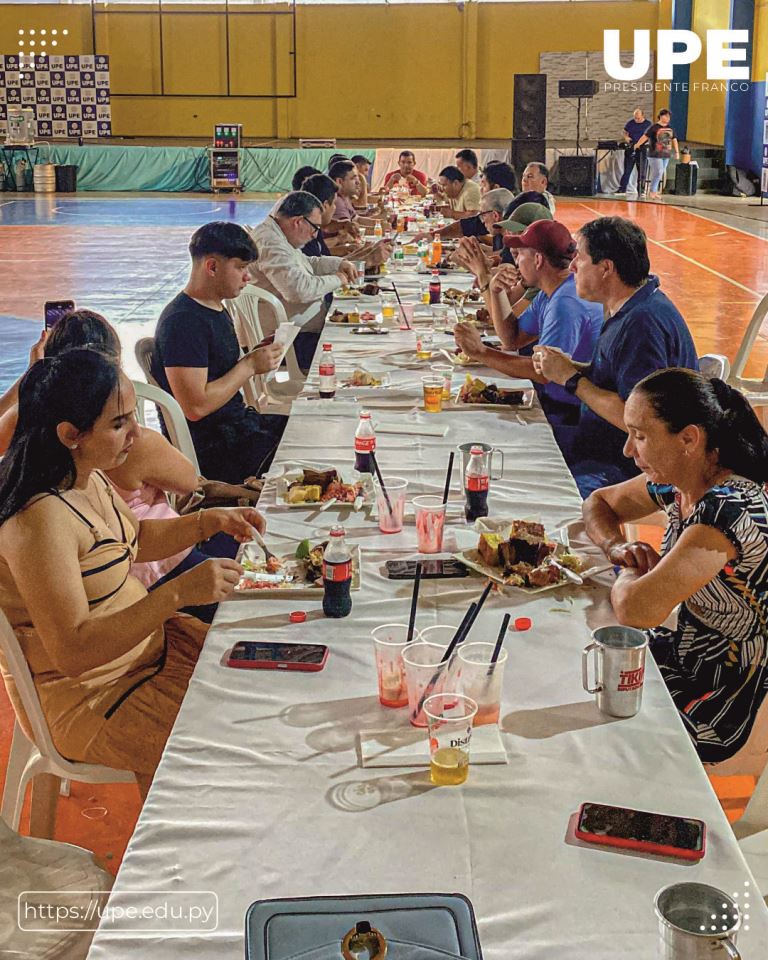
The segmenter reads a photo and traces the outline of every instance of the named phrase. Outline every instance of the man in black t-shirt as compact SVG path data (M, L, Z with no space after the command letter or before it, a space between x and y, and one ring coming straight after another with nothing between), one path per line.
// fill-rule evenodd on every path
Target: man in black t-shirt
M187 419L202 474L207 478L237 484L268 469L287 422L285 416L265 415L246 405L240 391L251 376L277 369L282 349L271 343L257 348L242 357L232 320L221 301L238 296L248 282L247 266L257 258L255 246L245 230L235 223L211 222L196 230L189 245L193 266L187 286L163 310L156 329L152 374L160 386L175 397Z

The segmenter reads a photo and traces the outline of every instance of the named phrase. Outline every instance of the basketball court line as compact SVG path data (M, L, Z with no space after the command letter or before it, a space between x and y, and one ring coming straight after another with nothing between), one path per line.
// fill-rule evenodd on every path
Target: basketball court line
M671 247L666 246L664 241L658 241L651 238L646 234L648 242L690 263L732 285L737 287L742 290L753 295L758 301L762 299L763 295L757 291L752 289L708 266L707 266ZM604 215L598 211L584 203L578 204L597 217ZM701 219L707 219L702 216Z

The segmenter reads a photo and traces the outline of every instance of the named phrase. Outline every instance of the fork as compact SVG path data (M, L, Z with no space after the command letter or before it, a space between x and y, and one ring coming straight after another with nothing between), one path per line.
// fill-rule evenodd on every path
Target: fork
M253 537L253 541L257 543L263 550L265 555L265 560L268 561L273 558L278 561L277 556L270 551L259 531L254 528Z

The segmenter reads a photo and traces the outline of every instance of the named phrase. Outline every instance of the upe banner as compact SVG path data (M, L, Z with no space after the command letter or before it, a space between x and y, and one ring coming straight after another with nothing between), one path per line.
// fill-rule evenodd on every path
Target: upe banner
M100 55L49 55L21 56L17 54L0 55L0 136L6 136L8 111L24 107L32 108L35 118L37 139L76 138L93 139L112 137L109 67L109 57Z

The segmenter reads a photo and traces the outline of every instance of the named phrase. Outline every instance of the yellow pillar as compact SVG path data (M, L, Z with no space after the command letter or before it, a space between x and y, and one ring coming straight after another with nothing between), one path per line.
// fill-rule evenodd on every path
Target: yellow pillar
M478 13L476 0L469 0L463 5L462 18L462 117L459 133L462 140L473 140L476 135L477 105L478 43Z

